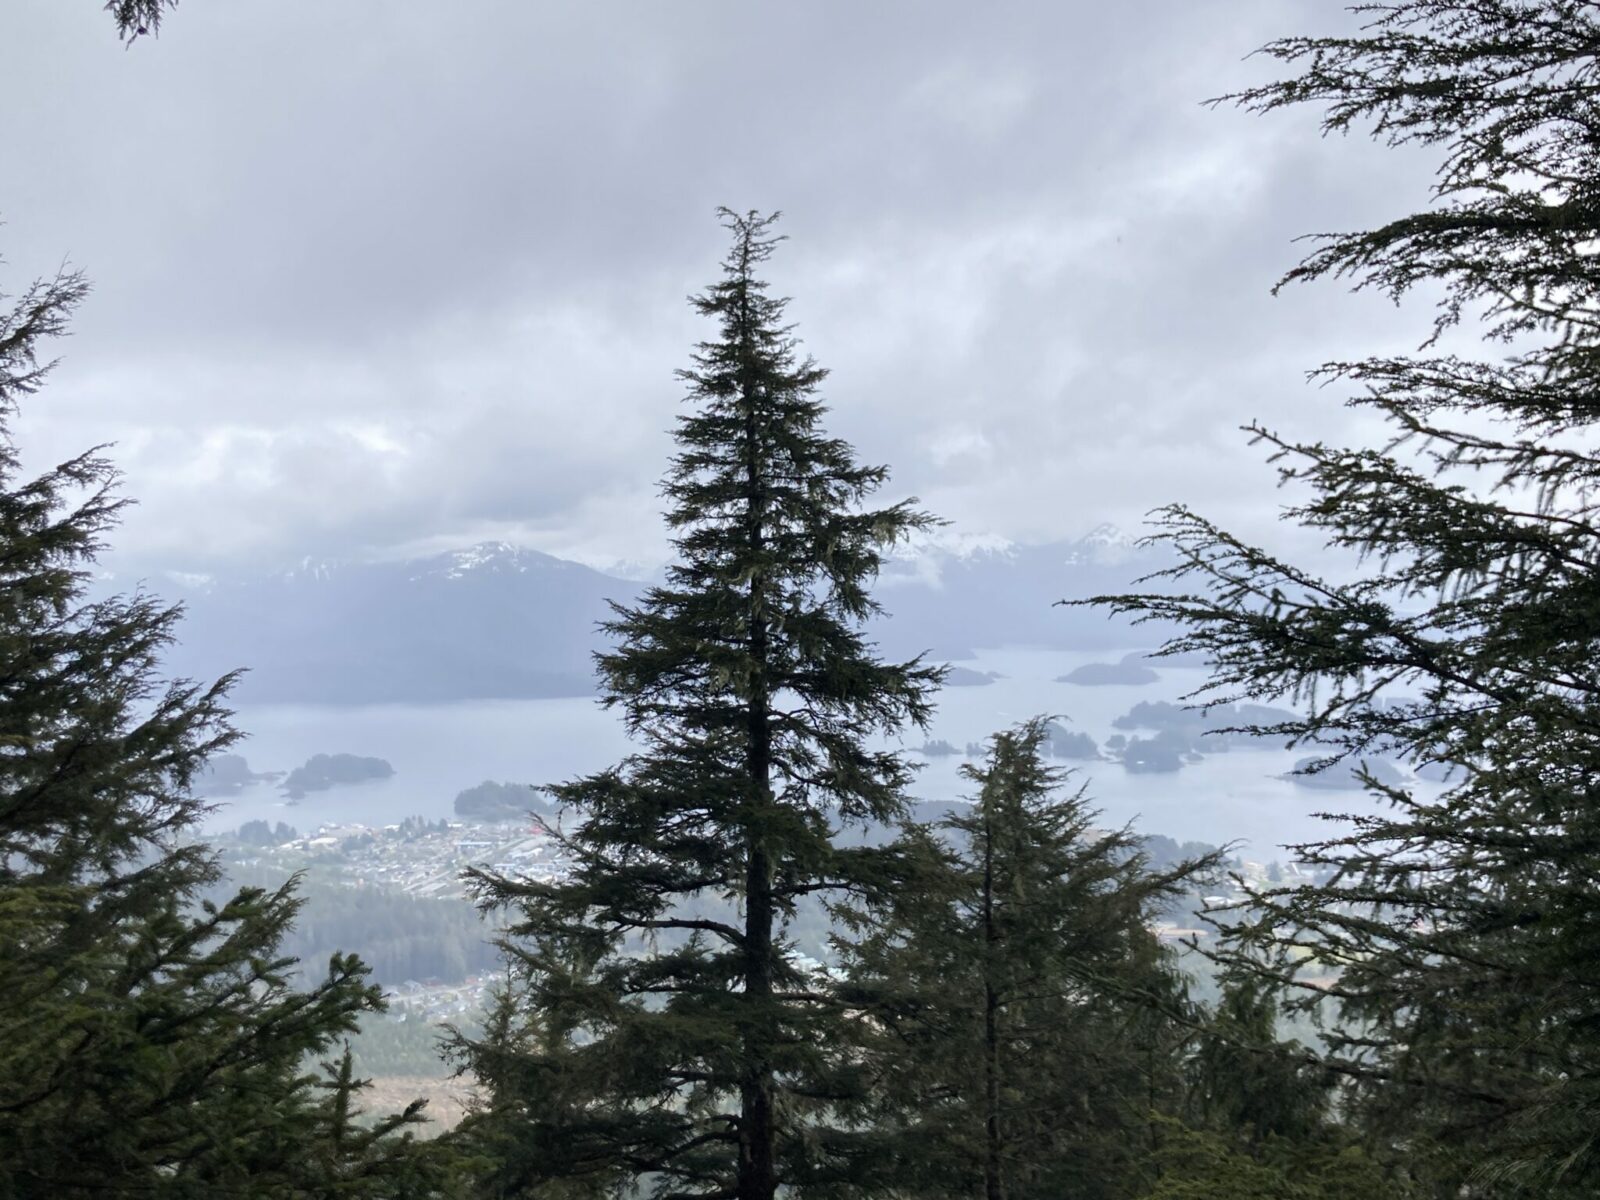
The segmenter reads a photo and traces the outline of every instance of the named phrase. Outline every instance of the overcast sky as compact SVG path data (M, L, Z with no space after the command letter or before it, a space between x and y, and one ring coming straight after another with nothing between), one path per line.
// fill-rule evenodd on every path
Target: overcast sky
M58 374L17 423L25 455L34 462L110 440L139 505L117 539L125 562L189 571L319 556L385 556L501 538L601 565L657 562L665 552L656 492L690 343L707 332L683 301L713 277L725 244L714 207L782 209L789 241L771 266L808 350L830 370L831 428L894 469L888 499L915 493L961 535L1052 541L1180 499L1234 523L1257 523L1283 500L1237 427L1250 419L1331 439L1372 436L1302 373L1324 358L1415 346L1427 317L1326 284L1269 297L1302 232L1360 227L1425 200L1426 165L1355 139L1321 139L1313 112L1262 118L1200 103L1271 71L1247 53L1272 35L1326 29L1342 18L1330 0L1028 0L1024 3L611 3L529 0L184 0L156 39L121 48L98 0L7 0L0 33L0 101L8 130L0 160L0 286L10 293L66 257L95 280Z

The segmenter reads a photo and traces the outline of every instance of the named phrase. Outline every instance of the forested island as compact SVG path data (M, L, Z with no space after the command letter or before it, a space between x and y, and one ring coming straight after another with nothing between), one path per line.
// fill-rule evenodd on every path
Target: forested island
M990 685L999 677L993 672L985 672L961 666L950 666L946 670L943 682L945 686L958 687L981 687Z
M1097 760L1101 757L1097 743L1089 734L1066 728L1060 721L1051 720L1044 723L1043 752L1057 759L1088 761ZM959 748L946 739L929 739L916 752L927 758L961 757L967 760L982 760L989 751L983 743L969 742Z
M553 810L536 789L528 785L488 781L458 793L453 802L453 810L458 816L472 820L495 822L504 821L529 821L532 814L549 815Z
M1143 686L1157 682L1160 675L1146 663L1144 654L1136 652L1125 656L1116 663L1090 663L1082 665L1059 677L1057 682L1083 686Z
M293 800L303 799L307 794L392 777L395 772L391 764L381 758L360 756L344 753L329 754L320 753L312 756L307 762L291 771L283 780L282 789Z
M246 788L262 782L274 782L283 778L283 772L254 772L245 757L237 754L224 753L215 755L207 761L195 781L195 792L202 796L218 798L235 796Z

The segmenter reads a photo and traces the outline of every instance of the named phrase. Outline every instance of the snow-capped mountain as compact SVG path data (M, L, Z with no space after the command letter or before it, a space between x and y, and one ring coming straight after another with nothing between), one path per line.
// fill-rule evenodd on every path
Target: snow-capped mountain
M1070 543L1064 558L1064 566L1099 566L1114 567L1138 558L1141 551L1138 539L1126 533L1116 526L1108 523L1102 523L1076 542Z
M242 666L250 671L234 693L241 703L292 702L348 704L589 695L593 689L592 654L603 645L596 625L611 615L606 601L631 602L645 586L533 550L495 541L408 561L371 563L305 560L288 570L229 579L165 574L160 588L189 609L168 666L187 677L205 679ZM1027 546L987 537L934 537L899 552L886 565L876 593L888 612L871 631L885 651L896 656L930 652L937 658L960 659L975 647L1011 645L1091 649L1153 645L1157 632L1112 622L1100 611L1059 607L1054 602L1124 589L1159 562L1114 529L1104 526L1076 541Z
M887 557L885 579L894 580L912 578L937 581L948 565L959 564L968 567L986 565L1013 566L1022 560L1054 554L1061 567L1115 567L1147 556L1138 539L1110 523L1101 523L1079 539L1041 545L1024 545L998 535L942 528L918 533L895 547Z
M305 560L286 571L213 582L200 590L171 589L189 610L170 663L189 677L206 678L240 666L250 671L235 693L243 702L417 702L452 699L588 695L592 690L592 653L599 645L595 625L609 614L607 599L630 600L639 587L562 559L503 543L489 543L419 559L384 564Z
M506 576L556 572L581 572L587 569L579 564L501 541L485 543L412 562L417 571L412 580L435 578L450 580L460 580L487 575Z
M973 538L950 546L933 539L887 564L878 596L890 615L878 628L880 642L897 654L929 649L956 658L976 647L1022 644L1061 649L1128 648L1159 644L1163 633L1153 626L1133 627L1098 610L1057 606L1056 602L1127 590L1135 580L1162 565L1162 557L1111 525L1100 525L1081 539L1034 545Z
M928 560L954 559L961 560L997 557L1006 559L1015 552L1016 542L997 534L965 531L946 526L932 529L915 531L892 548L885 557L891 565Z

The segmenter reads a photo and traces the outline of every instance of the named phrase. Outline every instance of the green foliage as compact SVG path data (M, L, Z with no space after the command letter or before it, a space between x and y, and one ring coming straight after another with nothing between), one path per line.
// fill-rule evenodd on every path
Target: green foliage
M491 1186L516 1196L549 1179L756 1200L821 1188L847 1174L851 1131L831 1123L830 1111L850 1089L836 1062L841 1013L797 965L787 926L806 900L824 891L877 887L883 851L837 841L840 824L897 819L911 767L868 739L926 721L937 668L879 662L860 629L878 609L868 593L884 547L930 520L905 503L873 511L860 506L886 480L885 468L857 464L848 445L821 432L820 367L803 359L757 271L773 250L772 218L722 213L734 241L721 278L693 303L720 327L683 374L692 408L677 419L677 450L664 486L679 559L634 608L619 607L608 628L618 647L599 659L607 705L619 708L640 751L615 768L549 790L583 820L562 842L572 870L567 881L545 884L473 873L484 900L516 910L506 949L515 980L485 1038L460 1043L462 1058L492 1090L489 1111L467 1131L506 1150ZM732 920L710 906L737 900Z
M295 840L300 836L297 830L281 821L277 822L275 827L264 820L252 820L241 825L234 835L239 842L254 846L276 846Z
M1215 668L1207 699L1299 700L1305 714L1277 722L1271 732L1313 743L1329 761L1387 758L1460 767L1441 794L1365 777L1384 805L1302 851L1320 882L1267 886L1231 930L1224 958L1297 989L1289 1007L1323 1014L1330 1062L1350 1079L1349 1117L1414 1161L1440 1195L1590 1196L1600 1189L1600 988L1600 900L1590 883L1600 869L1600 666L1594 651L1600 620L1600 533L1592 505L1600 470L1592 445L1600 369L1600 134L1593 78L1600 61L1600 13L1571 0L1406 1L1358 7L1369 22L1356 37L1284 39L1265 48L1294 75L1232 98L1256 111L1315 103L1331 132L1367 127L1390 143L1436 148L1443 158L1430 205L1370 230L1326 236L1284 282L1334 277L1401 299L1419 287L1440 298L1434 334L1480 316L1494 354L1478 359L1434 352L1325 365L1321 374L1391 423L1397 440L1380 450L1290 442L1257 425L1283 480L1306 498L1286 515L1369 566L1349 583L1328 578L1247 543L1182 506L1165 510L1157 537L1177 553L1177 592L1101 598L1118 610L1187 627L1168 649L1205 655Z
M1142 1200L1240 1200L1243 1196L1256 1200L1307 1200L1283 1173L1231 1148L1223 1138L1186 1128L1169 1118L1162 1127L1163 1135L1160 1148L1152 1157L1152 1164L1160 1176Z
M1410 1193L1388 1176L1357 1148L1305 1153L1290 1145L1270 1144L1260 1156L1243 1152L1222 1136L1186 1127L1168 1118L1159 1120L1159 1148L1151 1158L1160 1178L1138 1200L1379 1200L1404 1200Z
M461 792L454 798L453 809L457 816L478 821L516 821L526 823L532 819L532 814L549 815L549 807L542 796L527 785L490 781L486 781Z
M36 358L39 340L59 334L87 286L76 275L34 284L0 320L0 749L0 1152L0 1195L33 1197L409 1196L431 1191L435 1170L403 1131L415 1112L358 1132L352 1125L357 1084L345 1060L320 1076L306 1065L332 1052L379 999L357 958L335 954L320 981L295 991L279 948L300 907L291 887L246 890L195 910L197 893L219 877L206 849L184 840L205 808L191 787L206 758L236 739L223 703L229 678L209 686L159 680L159 656L172 637L179 613L141 595L91 602L83 597L88 568L120 509L112 466L92 452L26 480L8 432L18 401L41 386L49 367Z
M1300 1143L1316 1140L1327 1132L1336 1078L1317 1063L1315 1055L1296 1042L1281 1042L1278 1031L1278 1005L1272 984L1255 974L1237 974L1224 980L1218 1005L1188 1064L1190 1083L1189 1107L1205 1125L1239 1136L1246 1145L1259 1148L1271 1138Z
M321 965L342 946L359 946L372 978L383 986L394 986L409 980L435 978L452 983L497 969L500 958L489 937L490 931L471 902L458 898L419 897L381 887L350 887L314 872L298 885L302 904L292 928L286 929L280 952L305 964ZM235 866L229 870L229 884L268 886L279 881L283 872Z
M1153 1112L1176 1111L1181 1102L1181 1051L1189 1036L1182 985L1147 924L1196 875L1216 869L1218 854L1153 872L1129 831L1098 832L1082 791L1062 793L1062 771L1044 765L1050 725L1038 720L995 738L986 764L965 769L979 789L971 813L949 817L937 827L910 827L897 850L908 862L906 886L879 904L847 906L839 914L854 935L838 939L839 956L848 977L840 995L861 1010L852 1030L861 1066L876 1082L858 1115L876 1127L875 1155L856 1176L864 1195L1129 1198L1149 1179Z
M364 1076L371 1078L397 1077L443 1078L453 1073L444 1056L445 1041L449 1035L445 1027L417 1019L397 1020L383 1014L373 1014L364 1018L350 1045L356 1069ZM455 1023L455 1028L471 1036L477 1036L477 1023L471 1019Z

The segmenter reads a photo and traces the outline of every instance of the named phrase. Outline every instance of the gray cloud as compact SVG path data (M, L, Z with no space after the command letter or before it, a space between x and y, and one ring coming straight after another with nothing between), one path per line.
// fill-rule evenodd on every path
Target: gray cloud
M177 10L159 39L121 50L94 2L21 0L0 39L0 96L14 120L0 179L9 284L68 255L98 282L55 384L26 411L19 431L32 458L112 438L139 504L120 539L128 559L184 569L313 555L388 554L498 536L601 563L662 553L656 488L680 391L672 376L701 330L682 298L711 278L723 245L713 206L784 208L792 242L772 265L809 349L829 368L835 428L958 527L1030 540L1063 536L1176 499L1253 521L1279 501L1236 427L1253 417L1334 437L1364 432L1330 395L1305 389L1301 373L1323 357L1414 344L1424 321L1330 287L1269 299L1298 233L1374 221L1420 199L1425 165L1351 140L1320 141L1312 113L1264 120L1198 103L1267 70L1241 57L1271 35L1328 24L1330 7L1305 0L974 6L951 3L638 5L472 2L436 7L365 0L194 0Z

